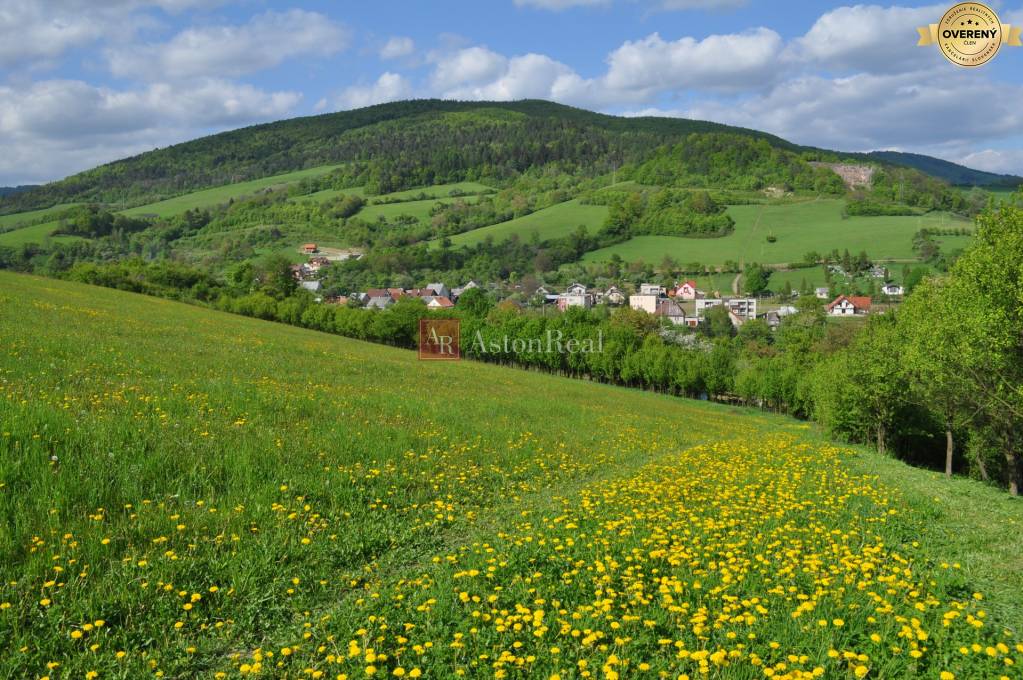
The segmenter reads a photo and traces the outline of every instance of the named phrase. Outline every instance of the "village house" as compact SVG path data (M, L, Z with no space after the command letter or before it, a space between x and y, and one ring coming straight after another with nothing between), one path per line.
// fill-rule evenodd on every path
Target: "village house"
M827 313L831 316L845 316L864 315L870 313L871 301L870 297L860 296L849 296L841 295L833 301L827 307Z
M449 309L454 307L454 303L446 296L430 296L422 298L426 303L427 308L432 309Z
M308 280L306 281L301 281L299 284L302 288L311 292L319 292L322 286L321 282L317 280Z
M657 293L641 293L629 296L629 302L630 308L637 310L644 311L650 314L656 314L658 307L658 303L663 297Z
M642 295L649 295L664 296L666 295L666 291L664 287L657 284L649 284L645 283L641 284L639 294Z
M314 254L318 252L318 245L315 243L307 243L302 245L302 252L305 254Z
M904 289L902 286L892 282L886 284L881 288L882 294L889 296L902 296L904 293Z
M757 300L754 298L725 298L724 303L738 318L744 321L755 319L757 315Z
M616 286L611 286L603 295L603 300L606 304L615 305L623 305L626 301L626 297L622 291Z
M685 313L675 300L666 297L658 300L656 304L655 315L656 316L668 319L673 325L685 325L687 321Z
M367 309L386 309L394 304L394 299L388 295L379 295L375 296L369 296L365 305Z
M592 307L594 302L594 297L583 285L576 283L568 287L565 292L558 296L557 303L559 310L563 311L570 307L581 307L587 309Z
M818 299L827 300L830 296L830 292L828 287L817 287L814 294Z
M718 306L725 306L729 312L729 317L734 326L739 326L748 321L757 318L757 300L753 298L697 299L695 307L697 317L702 320L708 309Z
M439 297L450 298L452 293L444 283L428 283L425 289L432 291L434 295Z
M473 280L471 280L462 286L452 289L450 293L450 297L455 300L462 295L465 291L476 288L480 287L479 283Z
M688 280L677 286L674 293L674 296L685 301L693 301L706 295L697 289L695 280Z

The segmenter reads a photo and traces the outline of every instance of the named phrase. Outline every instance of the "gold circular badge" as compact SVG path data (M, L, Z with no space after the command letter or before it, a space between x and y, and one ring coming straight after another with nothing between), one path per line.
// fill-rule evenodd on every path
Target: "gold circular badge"
M978 67L990 61L998 52L1002 43L1002 26L996 13L984 4L970 2L957 4L946 12L937 26L937 40L940 48L945 57L955 64L964 67Z

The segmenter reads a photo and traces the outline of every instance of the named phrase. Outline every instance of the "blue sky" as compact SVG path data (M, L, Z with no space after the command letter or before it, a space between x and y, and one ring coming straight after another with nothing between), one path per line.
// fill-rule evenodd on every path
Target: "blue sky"
M654 114L708 119L766 130L800 143L846 150L897 149L927 153L984 169L1023 174L1023 48L1006 48L988 67L967 71L948 64L934 48L916 48L916 27L937 21L948 5L853 5L837 2L768 2L761 0L547 0L308 2L161 0L0 0L0 185L53 180L103 162L218 131L260 122L414 97L474 99L543 98L621 115ZM1023 6L993 2L1003 22L1023 23Z

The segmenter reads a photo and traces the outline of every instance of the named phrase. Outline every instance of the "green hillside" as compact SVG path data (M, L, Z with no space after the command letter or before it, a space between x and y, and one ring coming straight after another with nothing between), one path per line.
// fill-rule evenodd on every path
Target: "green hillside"
M727 211L735 220L735 231L726 237L701 239L664 236L639 236L619 244L588 253L583 261L594 262L607 261L614 253L627 261L643 260L656 265L668 254L682 263L696 262L717 266L728 260L772 264L799 262L807 252L829 253L834 249L856 253L864 249L874 260L915 260L916 256L912 249L912 236L922 228L968 228L971 222L942 213L930 213L920 216L842 217L843 201L837 198L771 204L730 206ZM774 236L775 242L768 242L768 236Z
M131 208L123 211L124 214L137 217L144 216L168 217L180 214L188 210L201 209L223 204L230 200L252 195L259 191L271 188L281 188L307 178L312 178L327 174L336 169L338 166L323 166L267 177L255 180L234 183L181 195L168 199Z
M607 206L582 205L578 200L571 200L538 211L517 219L477 229L451 237L452 244L456 246L470 246L480 243L489 238L497 242L516 236L522 240L530 240L535 232L543 240L565 237L577 230L580 225L585 226L591 234L599 230L608 212Z
M1017 540L1023 508L997 491L969 481L944 482L885 458L824 443L806 424L750 411L476 363L418 362L413 353L105 289L0 272L0 630L0 676L113 677L439 677L458 676L577 677L581 668L638 677L762 677L764 669L820 677L996 677L1022 662L1023 562Z

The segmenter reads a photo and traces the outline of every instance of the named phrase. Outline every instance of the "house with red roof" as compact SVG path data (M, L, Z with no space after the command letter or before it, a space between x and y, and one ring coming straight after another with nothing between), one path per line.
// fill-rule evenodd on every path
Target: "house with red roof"
M849 296L841 295L827 306L827 313L831 316L846 316L865 315L870 313L871 305L871 298L866 296Z
M697 289L697 283L693 280L687 280L677 287L674 292L674 297L687 301L692 301L705 296L702 292Z

